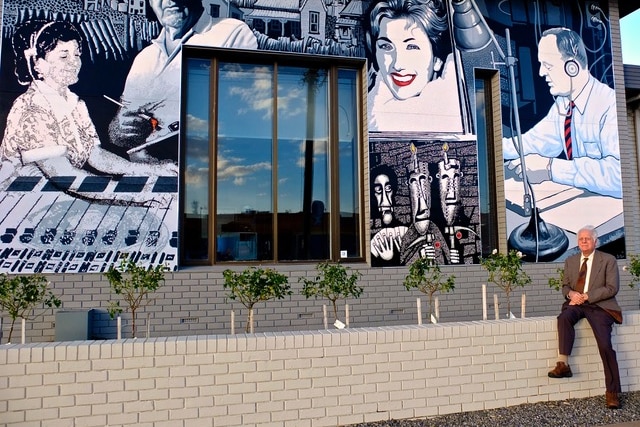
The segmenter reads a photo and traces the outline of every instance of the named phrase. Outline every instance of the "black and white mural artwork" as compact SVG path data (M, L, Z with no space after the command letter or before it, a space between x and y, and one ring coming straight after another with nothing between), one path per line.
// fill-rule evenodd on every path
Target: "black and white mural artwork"
M578 227L589 223L597 227L603 250L625 257L619 145L607 3L579 0L526 2L511 0L278 0L4 0L2 4L2 37L0 49L0 271L8 273L75 273L104 271L126 253L145 264L178 269L182 45L217 47L367 58L369 182L363 184L371 202L370 249L372 266L405 266L421 255L441 264L478 264L482 251L482 209L479 153L485 153L478 120L485 114L476 96L478 76L498 75L502 120L502 150L504 156L508 246L523 251L526 261L558 261L572 252Z

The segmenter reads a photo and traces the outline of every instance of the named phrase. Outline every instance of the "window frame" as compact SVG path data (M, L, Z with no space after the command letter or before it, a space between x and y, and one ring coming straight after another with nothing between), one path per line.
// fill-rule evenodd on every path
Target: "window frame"
M309 33L312 34L319 34L320 32L320 13L316 11L309 11Z
M482 232L486 227L481 224L481 238L482 242L481 251L483 257L488 256L493 249L497 249L502 253L506 253L508 247L506 237L506 208L504 184L504 170L502 146L502 128L500 81L500 75L498 71L491 69L485 69L475 68L474 73L474 98L477 88L476 81L483 81L484 111L485 135L481 136L478 131L478 106L476 101L476 115L475 129L479 153L482 139L486 139L484 143L487 156L486 162L488 174L485 178L488 185L487 200L491 210L488 220L492 223L488 226L491 236L485 236ZM482 194L479 190L479 202L482 206ZM483 182L483 176L478 176L479 183ZM482 174L482 167L477 170ZM482 161L478 158L478 164Z
M207 257L200 259L186 259L184 247L186 239L184 222L187 209L185 197L186 149L186 126L180 126L180 178L179 231L180 239L178 259L181 265L188 266L203 265L207 266L220 265L224 266L249 264L283 264L306 263L324 261L311 259L299 260L278 260L277 244L274 246L272 259L233 261L216 261L216 240L217 148L218 126L217 113L218 103L216 82L218 70L217 64L221 62L235 62L249 64L276 64L280 66L311 67L315 66L328 70L331 82L329 90L329 150L331 154L328 159L330 176L336 176L339 169L338 93L337 79L339 70L346 69L353 70L356 74L356 93L354 101L356 109L354 145L356 143L357 157L354 161L357 195L353 212L357 214L357 225L359 256L340 258L340 216L339 202L340 196L338 179L329 179L328 184L331 203L329 237L329 261L365 262L367 254L365 227L367 219L365 208L364 157L367 153L365 121L363 116L366 106L362 104L366 96L366 62L365 58L340 57L325 55L294 54L280 52L183 46L182 61L181 122L186 124L187 108L187 93L188 69L187 62L191 59L201 59L210 60L212 65L209 84L209 148L208 192L209 214L207 220ZM274 238L277 234L277 193L273 194ZM273 157L273 172L275 176L277 168L277 157Z

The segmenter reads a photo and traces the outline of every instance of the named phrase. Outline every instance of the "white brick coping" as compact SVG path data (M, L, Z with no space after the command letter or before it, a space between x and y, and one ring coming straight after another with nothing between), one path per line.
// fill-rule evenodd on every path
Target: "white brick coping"
M557 355L556 317L538 318L296 332L277 332L246 334L0 345L0 414L5 425L161 426L186 425L243 426L323 426L440 415L455 412L479 410L534 402L604 395L602 366L593 335L586 321L580 323L571 364L575 376L570 379L551 379L546 376ZM640 348L640 311L627 311L624 324L616 326L613 339L618 355L623 391L640 391L640 368L637 355Z

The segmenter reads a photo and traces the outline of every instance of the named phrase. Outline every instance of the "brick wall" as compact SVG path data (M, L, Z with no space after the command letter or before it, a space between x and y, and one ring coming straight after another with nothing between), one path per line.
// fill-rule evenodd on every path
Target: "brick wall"
M227 334L231 332L231 311L235 313L235 332L243 331L248 311L240 304L226 298L221 267L200 267L167 274L167 281L154 295L154 304L139 312L137 318L139 337L146 337L148 313L151 337L185 335ZM351 268L361 271L363 275L359 283L365 290L358 300L349 299L350 327L363 327L417 324L416 298L421 297L423 319L427 319L426 296L418 291L408 292L402 284L409 268L371 268L365 264L351 264ZM304 298L301 294L302 285L297 281L301 276L312 277L316 275L315 265L276 265L278 270L287 275L294 294L282 300L262 302L255 306L255 332L315 330L323 327L323 304L328 306L329 300ZM93 309L92 338L116 338L116 322L105 313L110 297L109 284L101 274L49 275L55 293L62 299L62 310ZM443 273L456 275L454 292L439 295L441 322L475 321L482 319L482 284L486 283L487 273L478 265L442 266ZM548 277L554 276L561 263L525 264L526 270L533 280L532 284L516 290L511 297L512 311L519 318L521 295L526 292L526 317L557 315L563 300L562 295L548 286ZM55 340L55 310L46 310L44 314L27 323L26 342L41 342ZM639 309L639 292L628 286L630 275L621 269L625 262L620 260L621 286L618 300L624 311ZM497 294L502 318L506 315L506 299L503 291L490 283L487 287L488 312L491 319L494 315L493 294ZM130 313L124 313L122 319L124 324L123 337L131 337L128 326L131 320ZM5 316L3 320L4 338L1 342L6 342L9 319ZM340 301L340 316L344 321L344 301Z
M6 426L174 426L178 425L219 426L331 426L382 420L432 416L456 412L481 410L533 402L604 395L604 380L601 363L592 333L584 320L578 325L576 346L572 359L573 379L549 379L546 374L558 355L554 316L522 319L447 323L435 325L397 326L297 332L271 332L246 335L212 335L95 341L82 341L0 346L0 413ZM627 312L624 325L616 326L613 340L618 353L623 391L640 391L640 366L637 355L640 344L640 311Z

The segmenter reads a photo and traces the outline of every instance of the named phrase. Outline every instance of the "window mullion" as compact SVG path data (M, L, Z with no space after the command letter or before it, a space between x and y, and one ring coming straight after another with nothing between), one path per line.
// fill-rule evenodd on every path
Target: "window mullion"
M278 189L278 105L278 64L277 62L273 64L273 73L272 96L273 102L272 107L273 111L272 118L273 122L272 131L272 204L273 202L272 210L274 214L272 219L273 231L273 246L272 259L278 261L278 249L279 241L278 237L279 233L278 226Z

